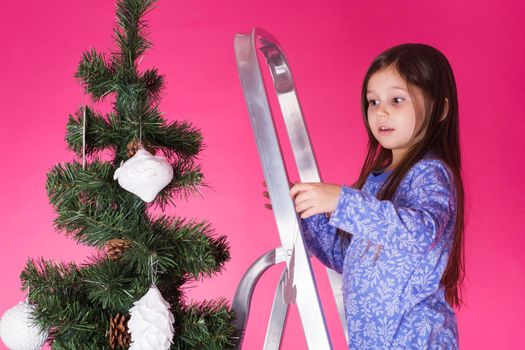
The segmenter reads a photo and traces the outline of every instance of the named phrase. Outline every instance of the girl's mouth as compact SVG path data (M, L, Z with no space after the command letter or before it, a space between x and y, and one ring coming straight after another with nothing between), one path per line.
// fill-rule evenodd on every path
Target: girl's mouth
M382 134L389 134L395 130L396 129L389 128L385 128L381 127L383 128L379 128L379 133Z

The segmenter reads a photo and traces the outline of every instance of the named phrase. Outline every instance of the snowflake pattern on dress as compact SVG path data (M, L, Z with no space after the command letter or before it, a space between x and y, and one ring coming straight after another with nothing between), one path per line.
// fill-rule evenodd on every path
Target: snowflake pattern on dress
M343 185L336 209L330 217L324 214L314 215L301 221L306 246L322 263L343 275L343 296L349 339L349 348L353 350L418 349L458 349L458 337L456 317L453 310L445 299L444 288L440 283L452 246L456 214L456 205L454 179L450 170L442 160L431 157L433 153L427 153L424 158L415 164L402 180L392 200L380 200L375 197L392 171L386 171L378 175L371 173L361 190ZM336 234L337 229L352 233L351 240L342 239Z

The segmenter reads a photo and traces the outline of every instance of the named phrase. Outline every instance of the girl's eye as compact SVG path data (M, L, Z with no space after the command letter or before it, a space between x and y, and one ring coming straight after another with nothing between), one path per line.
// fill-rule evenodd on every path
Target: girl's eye
M394 98L393 101L396 105L397 104L401 103L404 99L402 98Z
M403 100L404 102L404 98L395 97L397 98L393 98L392 101L395 104L400 104ZM373 99L369 100L368 99L369 106L376 106L378 103L378 101Z

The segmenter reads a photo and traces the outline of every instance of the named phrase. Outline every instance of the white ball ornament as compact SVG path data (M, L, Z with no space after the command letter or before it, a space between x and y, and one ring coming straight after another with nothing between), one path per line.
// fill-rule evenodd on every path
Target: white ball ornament
M130 318L128 322L128 329L131 336L131 341L130 350L168 350L173 342L174 330L173 324L175 320L173 315L170 311L170 305L164 299L156 286L152 285L146 294L140 300L136 301L130 311Z
M9 350L37 350L41 348L47 339L49 334L48 330L43 330L37 325L33 321L30 317L33 306L26 302L21 302L5 312L0 321L0 337Z
M171 166L164 157L154 156L141 147L135 154L135 155L122 164L114 173L114 179L118 179L119 185L126 190L140 197L143 201L148 202L153 201L158 193L166 186L170 183L173 177L173 170Z

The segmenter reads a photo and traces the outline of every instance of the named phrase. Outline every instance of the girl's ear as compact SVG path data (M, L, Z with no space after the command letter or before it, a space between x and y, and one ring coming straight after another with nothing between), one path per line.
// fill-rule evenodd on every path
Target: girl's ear
M444 105L444 109L443 113L440 118L439 120L440 122L444 120L448 114L449 107L449 103L447 98L445 97Z

